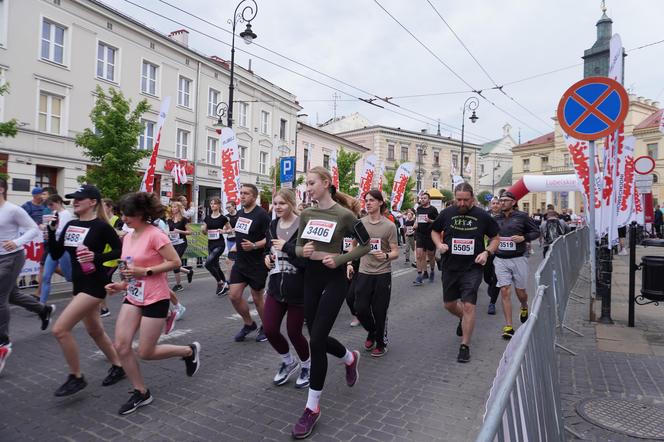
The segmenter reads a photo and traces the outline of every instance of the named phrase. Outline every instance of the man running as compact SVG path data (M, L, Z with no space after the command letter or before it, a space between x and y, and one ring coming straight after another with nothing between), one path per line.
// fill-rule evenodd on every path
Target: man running
M7 359L11 353L12 347L9 337L10 304L18 305L28 310L38 314L42 322L41 329L45 330L48 326L52 315L55 310L55 305L43 305L33 296L21 293L18 288L16 282L25 261L25 255L23 245L33 240L39 241L42 237L38 226L22 208L6 200L7 182L4 178L0 178L0 224L2 228L0 232L0 374L3 369Z
M509 340L514 334L512 319L511 296L511 285L514 284L517 297L521 304L520 315L520 323L525 323L528 318L528 298L526 290L526 286L528 271L528 260L526 256L526 243L539 238L540 234L537 225L525 212L515 210L516 198L511 192L507 191L501 195L500 200L502 213L496 219L500 228L500 244L494 262L497 284L501 289L501 297L506 324L503 328L502 337Z
M263 253L266 243L266 236L271 220L267 212L256 204L258 193L257 187L252 184L243 184L240 191L240 196L242 208L238 213L238 217L234 228L235 232L237 252L236 259L231 271L229 297L237 313L241 315L245 325L235 336L235 342L243 341L249 333L258 329L256 342L263 342L267 340L262 327L258 327L251 317L247 301L243 299L242 294L246 286L250 286L252 298L262 321L264 304L263 293L268 272L264 264Z
M490 256L494 254L498 246L498 224L487 212L475 206L475 202L472 185L465 183L461 183L455 187L455 205L443 210L432 226L431 238L442 258L442 279L444 307L451 313L460 319L456 334L462 338L457 361L463 363L470 361L469 345L475 322L475 307L477 299L477 293L483 277L483 267ZM485 235L491 239L489 244L485 249L484 240Z
M490 298L490 301L487 312L490 315L496 315L496 302L500 294L500 290L497 286L497 280L495 272L495 267L493 262L495 257L490 255L484 267L484 280L488 287L487 289L487 293ZM490 216L495 219L501 212L499 198L494 196L490 203Z
M437 209L430 205L430 195L425 192L420 196L420 204L416 212L416 249L417 277L413 284L418 286L422 285L423 279L429 278L430 282L433 282L435 274L434 269L435 262L434 257L435 246L431 238L431 226L438 215ZM431 273L427 274L427 260L429 262Z

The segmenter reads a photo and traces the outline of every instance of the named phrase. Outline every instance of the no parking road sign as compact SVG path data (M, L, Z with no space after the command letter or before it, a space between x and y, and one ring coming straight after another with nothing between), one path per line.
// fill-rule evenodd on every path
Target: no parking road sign
M557 115L560 125L564 132L573 137L582 140L595 140L600 139L617 130L625 118L628 111L629 100L627 93L622 85L616 81L607 77L588 77L574 84L565 92L558 105Z

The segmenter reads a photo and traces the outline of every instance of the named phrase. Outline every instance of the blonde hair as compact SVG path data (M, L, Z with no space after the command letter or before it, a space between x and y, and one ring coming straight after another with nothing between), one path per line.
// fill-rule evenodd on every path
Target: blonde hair
M274 196L273 200L274 202L274 198L279 197L283 198L287 204L291 209L292 213L299 216L299 211L297 208L295 192L291 189L285 188L280 188Z
M308 173L317 175L322 181L328 181L329 184L328 189L333 200L344 207L351 211L357 216L359 215L361 208L361 203L354 198L342 192L337 191L336 187L332 183L333 181L330 172L322 166L317 166L310 169Z
M184 219L184 210L183 205L181 202L177 201L172 201L171 204L171 210L169 214L170 218L171 219L176 222L178 222L183 219ZM178 212L177 215L180 219L176 219L176 214L173 213L172 208L178 208Z

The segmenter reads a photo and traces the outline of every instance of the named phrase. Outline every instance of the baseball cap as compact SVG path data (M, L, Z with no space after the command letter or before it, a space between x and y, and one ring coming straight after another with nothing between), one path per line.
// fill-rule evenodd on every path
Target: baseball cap
M501 198L509 198L515 201L517 200L513 193L509 191L506 191L501 194Z
M79 187L76 192L65 195L65 198L70 199L87 199L85 198L95 199L101 202L101 194L97 187L92 185L85 184Z
M34 187L31 193L33 195L37 195L43 193L43 189L40 187Z

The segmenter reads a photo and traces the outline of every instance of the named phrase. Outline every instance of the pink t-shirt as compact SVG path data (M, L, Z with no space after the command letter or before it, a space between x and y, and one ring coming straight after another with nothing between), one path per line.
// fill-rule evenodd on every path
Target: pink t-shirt
M123 241L121 259L125 260L128 256L132 257L134 265L141 268L154 267L164 262L163 257L159 254L159 250L166 245L170 244L170 239L162 230L152 225L148 225L137 240L134 232L127 233ZM170 292L167 279L167 273L160 273L136 279L128 288L126 298L131 304L142 306L152 304L170 297Z

